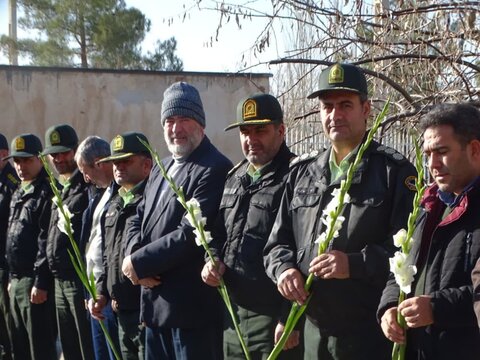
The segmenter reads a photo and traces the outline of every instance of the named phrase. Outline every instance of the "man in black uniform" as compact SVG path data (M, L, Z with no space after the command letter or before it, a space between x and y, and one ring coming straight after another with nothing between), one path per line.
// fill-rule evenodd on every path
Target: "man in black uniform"
M64 356L66 360L77 359L90 360L94 357L93 353L91 331L85 307L85 291L69 257L68 250L74 252L67 235L63 232L59 223L60 215L55 200L52 204L52 210L47 243L47 258L50 269L54 276L55 284L55 300L58 328ZM74 158L78 143L78 138L76 132L70 125L64 124L48 128L45 135L45 148L43 153L49 155L58 173L61 190L61 195L63 203L73 215L71 220L74 239L79 245L82 222L82 214L88 205L88 185L85 181L75 162ZM84 254L84 249L80 247L80 252Z
M11 154L9 158L13 157L15 168L19 177L22 181L20 186L14 193L11 200L6 251L10 277L10 291L11 311L14 324L12 331L13 348L15 359L56 359L53 281L46 259L46 243L51 211L51 201L53 194L49 182L48 176L38 155L43 149L39 138L32 134L23 134L14 138L11 145Z
M274 284L267 276L263 264L263 250L274 222L289 169L290 160L294 157L285 144L285 128L282 109L276 98L268 94L255 94L240 101L237 108L237 122L229 126L226 130L239 127L241 144L245 159L229 172L214 230L214 239L211 245L212 252L218 260L218 271L209 260L205 265L202 272L203 281L212 286L218 286L220 275L224 275L226 284L235 307L237 317L252 359L266 359L283 329L282 321L282 308L288 312L288 303L278 292ZM226 359L245 359L244 355L229 315L225 310L224 341L224 355ZM299 348L282 353L281 359L299 359ZM287 348L295 347L298 343L299 335L296 331L287 344Z
M123 274L121 269L126 242L127 222L136 215L136 208L142 198L146 181L152 166L152 158L144 145L140 142L139 138L148 143L147 139L142 133L130 132L116 136L111 143L111 155L98 161L99 163L113 162L113 172L116 183L120 186L117 194L111 199L106 212L103 230L105 241L105 248L103 258L103 270L97 281L97 302L89 301L89 308L92 316L98 319L103 319L102 311L109 298L113 309L117 315L121 354L125 360L144 360L145 333L144 327L140 322L140 286L132 284L130 280Z
M292 166L278 214L264 253L267 272L285 298L302 304L306 302L308 295L304 288L305 278L312 272L316 277L310 292L312 296L306 310L307 317L305 327L305 359L387 359L391 357L390 344L386 341L376 320L376 309L389 272L388 258L394 252L392 235L405 226L412 204L414 194L411 183L414 179L415 169L405 158L394 150L373 142L363 155L363 159L354 176L349 193L351 200L346 206L342 216L346 218L341 229L326 253L317 257L318 248L315 241L326 228L321 219L323 209L332 199L332 191L338 188L365 137L367 121L370 111L366 78L360 68L345 64L334 64L320 74L320 89L308 97L320 99L320 115L325 135L331 141L331 147L321 154L313 154Z
M20 182L14 169L6 158L9 154L9 150L8 143L4 135L0 133L0 348L0 357L3 356L3 359L7 360L11 359L10 329L12 325L11 320L8 295L7 291L8 275L8 269L5 257L5 250L9 211L9 206L12 194L18 186Z

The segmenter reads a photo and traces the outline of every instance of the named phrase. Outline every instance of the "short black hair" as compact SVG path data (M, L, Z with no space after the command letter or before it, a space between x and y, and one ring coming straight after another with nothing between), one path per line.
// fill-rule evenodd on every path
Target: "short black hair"
M446 103L437 105L420 119L420 129L423 133L427 129L434 126L447 125L452 127L455 134L463 146L467 145L471 141L475 139L480 141L480 110L470 104L464 103L452 104L454 103Z

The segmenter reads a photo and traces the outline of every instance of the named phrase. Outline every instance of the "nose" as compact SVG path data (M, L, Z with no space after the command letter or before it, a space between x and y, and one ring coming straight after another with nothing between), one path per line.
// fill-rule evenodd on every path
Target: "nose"
M428 165L430 169L437 169L441 167L441 162L439 157L438 154L432 153L428 156Z

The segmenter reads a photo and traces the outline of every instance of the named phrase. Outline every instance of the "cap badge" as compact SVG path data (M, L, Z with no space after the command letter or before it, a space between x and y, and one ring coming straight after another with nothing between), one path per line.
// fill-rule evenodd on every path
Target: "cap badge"
M341 65L337 64L330 69L329 76L329 84L343 83L344 81L344 70Z
M60 133L59 135L58 131L53 131L50 135L50 141L52 145L59 144L61 140L60 139Z
M124 146L124 139L121 135L117 135L114 139L113 149L114 151L118 151L123 150Z
M243 118L245 119L243 120L257 117L257 105L255 101L251 99L248 99L243 105Z
M20 151L25 149L25 142L24 138L20 137L17 137L15 141L15 149L16 151Z

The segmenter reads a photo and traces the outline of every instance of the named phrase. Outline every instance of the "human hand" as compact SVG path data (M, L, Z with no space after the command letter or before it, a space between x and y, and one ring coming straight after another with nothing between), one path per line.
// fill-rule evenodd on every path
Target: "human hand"
M314 274L314 275L323 279L346 279L350 277L349 268L349 263L347 254L343 252L337 250L333 250L326 253L320 255L316 257L311 261L310 265L309 272Z
M106 318L105 317L102 313L103 308L105 307L107 302L107 298L105 296L101 295L97 295L97 298L95 302L93 298L88 299L88 309L92 317L97 320L103 320Z
M402 345L405 341L405 336L404 331L397 321L397 307L392 307L387 310L383 315L381 319L381 327L384 334L391 341Z
M300 341L300 332L297 330L293 330L287 340L283 348L283 350L288 350L293 348L299 345ZM274 343L277 344L277 343L280 339L284 331L284 324L283 324L279 322L276 326L274 334Z
M216 287L220 285L220 280L224 273L226 268L224 263L218 260L216 262L216 266L209 260L204 266L201 273L201 277L204 282L209 286Z
M307 299L308 295L304 287L305 282L303 276L298 269L293 268L289 268L280 275L277 283L277 287L280 293L286 298L291 301L296 301L298 304L303 305Z
M114 312L118 312L119 308L118 306L118 302L116 300L112 299L111 301L111 305L112 309Z
M403 301L398 307L398 311L404 316L407 326L411 328L415 328L427 326L433 324L434 321L433 316L433 312L431 302L431 296L425 295L421 295L421 296L410 298Z
M155 276L144 278L138 280L138 284L147 288L152 288L157 286L161 284L161 279L159 275L158 275L156 276Z
M131 260L131 256L130 255L126 257L125 257L122 263L122 271L124 275L128 278L129 278L132 283L132 284L137 285L139 280L135 270L133 266L133 264Z
M45 302L47 300L48 292L47 290L43 290L33 286L31 290L30 298L30 302L34 304L41 304Z

